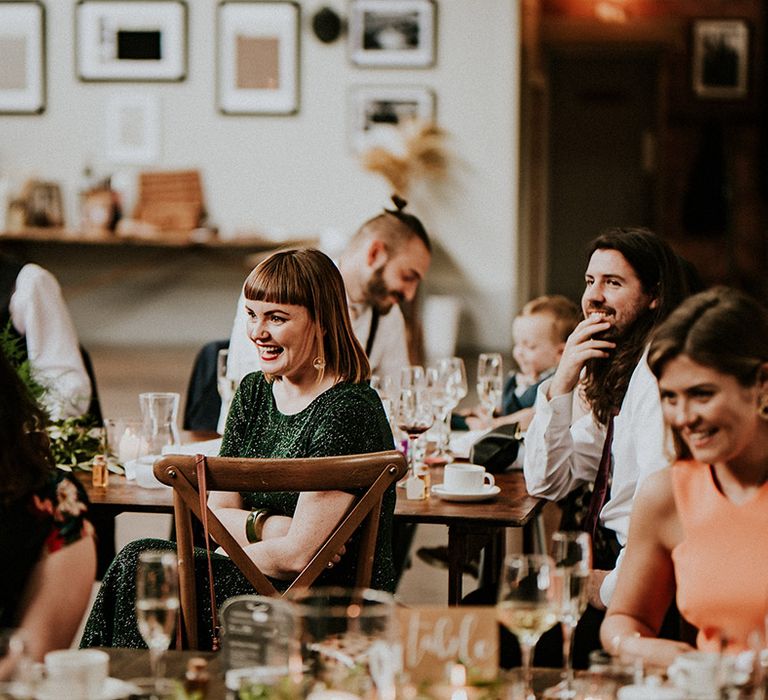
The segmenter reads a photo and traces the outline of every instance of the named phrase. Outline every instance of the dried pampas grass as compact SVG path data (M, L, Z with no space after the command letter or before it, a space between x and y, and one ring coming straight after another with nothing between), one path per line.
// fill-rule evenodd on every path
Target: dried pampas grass
M440 179L446 176L449 164L449 157L444 145L446 132L438 127L434 123L415 120L406 120L396 127L402 146L400 155L380 146L371 147L363 153L362 164L369 171L381 174L388 181L395 192L406 195L412 182L417 179Z

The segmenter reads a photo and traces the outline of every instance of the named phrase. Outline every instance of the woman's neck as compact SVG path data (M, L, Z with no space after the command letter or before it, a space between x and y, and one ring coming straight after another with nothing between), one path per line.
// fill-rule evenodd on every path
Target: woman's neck
M291 415L301 412L320 395L335 385L339 379L335 376L327 375L318 383L316 372L301 377L283 378L276 379L272 385L273 396L279 411L284 414Z
M737 503L747 500L768 481L768 443L761 440L756 440L752 448L735 459L712 465L722 490L729 499Z

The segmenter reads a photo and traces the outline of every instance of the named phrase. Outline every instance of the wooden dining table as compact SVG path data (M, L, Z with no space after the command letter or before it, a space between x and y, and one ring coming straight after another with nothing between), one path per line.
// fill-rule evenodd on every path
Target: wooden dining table
M483 576L495 579L504 553L505 528L522 527L524 548L531 552L533 545L533 530L545 500L528 495L522 473L517 470L495 475L495 482L501 491L495 497L471 502L450 502L433 495L424 501L407 500L403 488L397 488L397 498L394 516L396 520L414 523L429 523L445 525L448 529L448 605L459 605L463 596L462 568L469 552L483 548ZM172 489L166 487L151 489L138 486L135 481L128 481L122 476L110 475L108 488L94 488L87 478L83 480L91 502L90 515L104 537L117 514L125 512L173 513ZM432 468L432 484L442 483L442 468Z

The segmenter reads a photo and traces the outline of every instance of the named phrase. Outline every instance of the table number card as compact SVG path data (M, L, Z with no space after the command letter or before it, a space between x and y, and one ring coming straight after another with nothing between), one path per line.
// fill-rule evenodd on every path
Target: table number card
M403 645L404 666L414 683L425 681L439 682L446 680L447 669L451 664L460 663L466 667L471 677L494 678L498 671L498 627L494 607L455 607L422 606L411 608L398 608Z

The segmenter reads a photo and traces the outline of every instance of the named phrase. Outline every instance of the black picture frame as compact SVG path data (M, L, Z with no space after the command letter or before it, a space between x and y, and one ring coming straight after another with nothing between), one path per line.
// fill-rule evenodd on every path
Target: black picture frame
M185 0L78 0L75 10L76 74L82 82L179 82L185 80L187 74L188 8Z

